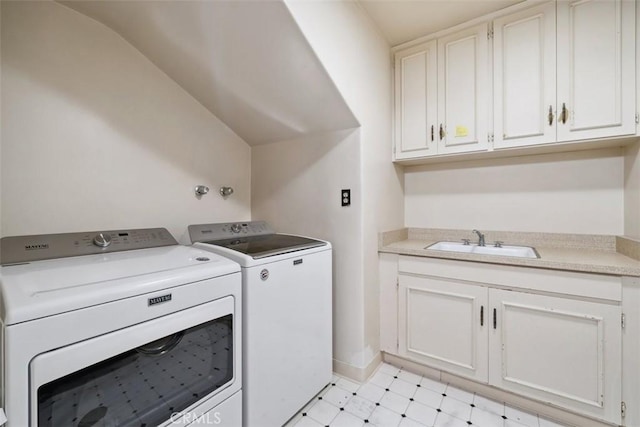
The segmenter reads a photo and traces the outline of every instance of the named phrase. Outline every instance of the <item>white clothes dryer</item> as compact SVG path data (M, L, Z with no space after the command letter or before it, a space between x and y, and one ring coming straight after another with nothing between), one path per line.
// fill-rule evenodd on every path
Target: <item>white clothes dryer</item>
M210 422L219 426L236 427L241 424L241 352L241 278L238 264L209 252L179 245L166 229L142 229L32 236L5 237L1 239L0 314L2 337L1 401L10 427L39 426L176 426Z

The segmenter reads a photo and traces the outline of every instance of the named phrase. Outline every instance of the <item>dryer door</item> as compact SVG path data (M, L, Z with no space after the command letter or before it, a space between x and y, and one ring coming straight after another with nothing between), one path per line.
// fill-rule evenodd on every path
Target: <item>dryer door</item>
M179 414L217 396L236 381L239 374L239 352L234 351L234 298L230 296L224 298L40 355L33 359L30 365L31 379L31 424L40 426L157 426L173 419Z

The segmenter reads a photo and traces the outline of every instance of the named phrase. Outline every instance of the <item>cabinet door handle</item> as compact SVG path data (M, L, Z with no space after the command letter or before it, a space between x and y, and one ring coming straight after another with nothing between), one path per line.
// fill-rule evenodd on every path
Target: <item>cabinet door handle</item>
M484 324L484 308L485 307L481 306L480 315L480 325L483 326Z
M495 307L493 310L493 328L494 330L497 329L497 310Z
M440 140L444 139L445 133L444 129L442 124L440 124L439 131L439 136Z
M565 103L563 103L562 106L562 108L559 120L560 122L561 120L562 124L566 124L566 122L568 118L568 110Z
M431 131L430 135L431 137L431 141L434 141L434 125L431 125Z
M552 106L550 104L549 109L548 116L548 120L549 126L551 126L553 125L553 121L554 117Z

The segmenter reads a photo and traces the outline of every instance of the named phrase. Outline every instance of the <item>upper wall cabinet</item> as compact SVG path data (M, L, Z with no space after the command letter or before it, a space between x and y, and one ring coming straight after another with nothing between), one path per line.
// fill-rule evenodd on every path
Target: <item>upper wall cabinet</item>
M494 65L493 69L494 91L494 147L497 148L556 142L556 10L555 3L551 2L541 6L494 20Z
M488 134L487 130L488 118L488 46L487 41L488 27L487 23L438 39L438 153L442 154L486 150L488 146Z
M395 58L395 79L396 85L395 108L395 120L396 126L395 133L395 158L400 159L429 155L436 152L435 129L437 125L437 70L436 61L437 49L436 41L434 40L398 53Z
M494 18L492 22L440 37L436 41L396 52L396 129L395 160L477 151L486 151L627 136L636 134L636 105L635 74L636 70L635 37L636 2L628 0L560 0L537 4L529 8L515 7L516 11ZM420 62L410 54L422 51ZM434 44L437 44L437 58L434 60ZM437 67L437 82L432 80ZM435 106L438 118L434 119Z
M581 1L558 1L557 6L558 29L557 33L558 83L558 141L635 134L635 2L627 0L585 0Z
M439 154L487 150L487 83L488 73L487 24L479 26L400 51L395 56L395 159L406 159Z
M635 92L628 89L634 87L635 53L634 2L619 0L582 0L553 2L494 20L494 149L635 134Z

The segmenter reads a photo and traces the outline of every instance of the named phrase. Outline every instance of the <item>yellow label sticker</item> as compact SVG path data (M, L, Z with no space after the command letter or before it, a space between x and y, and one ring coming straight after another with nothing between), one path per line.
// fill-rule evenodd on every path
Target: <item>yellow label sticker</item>
M456 130L455 135L457 137L463 137L468 136L468 129L464 126L456 126Z

